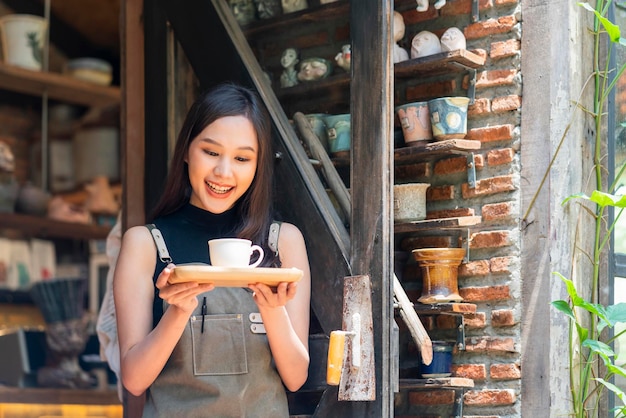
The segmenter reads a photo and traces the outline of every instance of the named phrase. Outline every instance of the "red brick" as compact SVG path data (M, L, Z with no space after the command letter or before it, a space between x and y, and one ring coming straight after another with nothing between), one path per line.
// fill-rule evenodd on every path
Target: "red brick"
M501 405L513 405L516 401L516 396L514 391L509 389L510 390L495 390L467 391L464 396L464 404L470 406L489 406L489 407Z
M472 10L472 1L468 0L449 0L440 10L440 14L443 16L451 16L471 14ZM479 10L485 10L489 9L493 7L493 0L479 0Z
M509 124L501 125L470 129L467 134L466 139L479 140L484 143L487 142L506 141L510 141L513 137L514 126Z
M510 219L512 214L512 207L513 207L511 202L500 202L502 203L487 204L483 206L481 210L482 220L485 222L503 220Z
M499 149L492 150L487 153L487 164L490 166L496 166L506 164L512 162L515 155L515 151L511 148L505 148Z
M514 316L514 312L511 310L506 310L496 310L492 311L491 316L491 322L492 326L497 327L501 327L512 326L516 324Z
M509 40L498 42L492 42L490 50L490 57L493 59L498 59L507 57L515 55L520 51L521 47L521 42L516 39L509 39Z
M515 353L517 352L513 338L508 337L504 338L490 337L484 336L486 337L479 337L469 338L466 342L466 352L489 353Z
M488 260L475 260L467 263L464 263L459 267L458 276L459 277L484 276L490 273L490 268Z
M483 71L477 75L476 84L476 89L483 89L496 87L501 86L509 86L514 84L516 76L518 73L518 71L513 69L500 69L498 70L493 70Z
M456 157L443 159L436 162L434 169L434 175L442 175L465 172L467 171L467 159L464 155L463 157ZM474 157L474 164L477 169L482 169L484 166L484 157L480 154L475 154Z
M491 101L486 98L475 99L475 102L468 107L468 116L472 117L479 116L488 115L491 111Z
M510 235L508 231L485 231L472 234L470 238L470 249L491 248L499 248L511 245Z
M501 113L509 111L513 111L518 110L521 106L521 96L517 95L507 95L509 96L496 97L492 99L491 107L493 113Z
M445 186L437 186L435 187L431 186L427 191L427 201L433 201L450 200L454 198L455 186L451 185L447 185Z
M509 267L512 261L512 257L508 257L504 256L505 257L495 257L490 259L490 268L492 273L510 273Z
M521 372L520 367L516 364L492 364L490 367L490 377L495 380L515 380L521 378Z
M439 15L438 11L433 7L429 7L429 9L423 12L417 12L416 8L414 7L406 11L402 11L403 18L404 22L407 27L412 25L416 23L421 23L426 21L438 19Z
M457 208L455 209L448 209L432 211L427 212L427 219L438 219L456 217L474 216L476 211L472 208Z
M465 36L468 40L481 38L490 36L490 35L506 33L511 31L517 22L515 16L502 16L497 19L490 19L471 24L466 27L464 31Z
M406 87L405 97L408 102L426 100L436 97L443 97L453 95L457 87L457 84L455 80L446 80L438 82L433 82Z
M432 168L431 163L425 162L424 163L420 163L404 165L396 165L394 168L394 174L396 179L413 179L417 178L430 177L432 174Z
M505 176L494 177L481 180L477 180L475 188L470 188L468 184L466 183L462 185L462 195L464 199L467 199L479 196L491 195L515 190L516 189L513 183L513 178L510 174Z
M465 315L464 319L464 323L467 329L476 329L485 328L486 324L486 314L483 312L477 312L477 313Z
M510 299L510 290L508 286L504 285L498 285L494 286L474 287L465 287L459 289L459 293L465 302L501 301L508 300Z
M452 366L452 372L453 376L472 379L475 381L480 380L485 380L487 376L486 371L486 366L483 364L456 364Z
M454 391L444 390L439 390L437 391L417 391L409 392L408 397L410 405L446 405L454 403L455 395Z

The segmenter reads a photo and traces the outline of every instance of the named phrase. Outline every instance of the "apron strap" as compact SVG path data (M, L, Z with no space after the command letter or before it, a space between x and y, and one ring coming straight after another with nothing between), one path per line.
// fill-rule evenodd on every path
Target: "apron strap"
M166 264L173 262L173 261L169 253L163 237L161 231L157 228L155 224L146 224L146 226L149 230L152 236L156 246L159 255L159 259Z

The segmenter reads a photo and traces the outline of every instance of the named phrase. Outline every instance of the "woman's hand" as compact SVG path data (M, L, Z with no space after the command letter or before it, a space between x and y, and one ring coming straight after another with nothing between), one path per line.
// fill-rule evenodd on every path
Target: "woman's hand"
M189 314L191 314L198 304L197 295L214 289L214 284L200 284L196 282L189 282L174 284L169 284L169 279L175 265L171 263L163 269L156 281L156 286L159 290L159 296L171 307L175 307Z
M280 282L274 292L272 288L262 283L250 284L249 287L253 292L253 298L259 308L275 308L285 306L287 302L295 297L297 289L297 282Z

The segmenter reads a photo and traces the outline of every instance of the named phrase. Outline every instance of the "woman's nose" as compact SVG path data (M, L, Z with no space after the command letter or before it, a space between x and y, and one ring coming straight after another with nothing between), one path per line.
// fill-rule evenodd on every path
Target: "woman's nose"
M232 168L230 163L231 162L226 159L222 158L220 158L214 169L215 174L221 177L229 177L232 173Z

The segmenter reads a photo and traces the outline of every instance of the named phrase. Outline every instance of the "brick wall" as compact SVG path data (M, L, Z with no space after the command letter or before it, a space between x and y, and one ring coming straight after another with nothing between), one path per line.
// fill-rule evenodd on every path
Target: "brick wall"
M519 159L521 95L520 50L521 27L518 0L479 0L480 21L471 22L471 0L450 0L438 11L432 5L427 12L416 12L414 1L400 0L395 2L395 9L403 14L406 27L405 37L400 45L409 51L411 38L422 30L428 30L440 36L451 25L460 28L466 36L468 49L487 58L485 66L476 72L476 101L469 109L467 138L481 142L481 149L474 153L477 181L475 189L467 185L466 156L399 166L395 170L396 182L426 182L431 184L427 194L428 218L481 215L482 223L468 232L397 237L396 248L405 257L412 248L439 246L456 246L469 240L470 261L459 268L459 290L464 300L477 305L477 313L466 317L466 350L454 354L453 376L472 378L476 385L464 395L464 416L483 417L519 416L521 378L520 355L520 238L517 226L520 216L520 163ZM271 76L275 90L280 99L280 55L286 47L299 47L302 58L318 56L331 60L349 38L348 16L336 15L269 36L247 36L262 66ZM445 96L466 95L469 82L467 71L424 78L420 77L397 79L394 88L395 105ZM406 417L431 416L448 416L455 396L451 391L414 391L398 393L395 405L396 415ZM319 95L306 100L305 108L299 109L286 105L286 115L290 118L295 110L314 112L349 112L349 102L342 98ZM404 285L412 300L419 298L420 272L410 257L403 271ZM441 316L437 318L422 318L432 335L454 336L454 318ZM398 320L401 332L401 362L417 355L405 326ZM334 68L334 74L343 73L342 68Z

